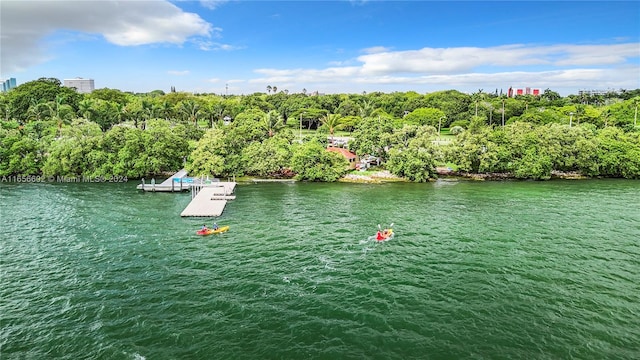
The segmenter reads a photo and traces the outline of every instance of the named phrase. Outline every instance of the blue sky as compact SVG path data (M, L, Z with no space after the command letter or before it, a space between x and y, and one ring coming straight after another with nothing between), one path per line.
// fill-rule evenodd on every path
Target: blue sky
M80 77L94 79L96 88L116 88L124 91L145 92L157 89L169 91L172 85L179 91L242 94L266 91L267 84L290 92L347 93L409 91L423 93L452 89L468 92L527 87L554 90L565 96L586 89L640 89L640 1L260 1L68 0L64 1L2 0L0 4L0 78L15 77L21 83L43 77L62 79Z

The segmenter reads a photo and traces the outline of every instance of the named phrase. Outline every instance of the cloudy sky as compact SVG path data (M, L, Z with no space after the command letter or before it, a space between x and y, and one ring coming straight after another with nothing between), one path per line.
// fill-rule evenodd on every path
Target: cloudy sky
M113 88L125 91L145 92L157 89L168 91L173 85L178 91L241 94L265 92L268 85L292 92L346 93L412 91L422 93L452 89L467 92L526 87L555 90L564 96L585 89L640 89L640 2L634 1L350 1L230 1L138 0L120 1L98 0L1 0L0 5L0 78L16 77L18 84L44 77L63 79L79 77L94 79L96 88Z

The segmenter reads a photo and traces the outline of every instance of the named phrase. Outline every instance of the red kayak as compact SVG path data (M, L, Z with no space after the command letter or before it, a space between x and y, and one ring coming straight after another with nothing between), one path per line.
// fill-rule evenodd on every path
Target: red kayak
M203 229L196 231L196 234L202 236L203 236L225 232L229 230L229 226L223 226L216 229Z
M376 240L379 241L385 241L390 239L393 238L393 234L394 234L392 229L386 229L382 231L378 231L376 235Z

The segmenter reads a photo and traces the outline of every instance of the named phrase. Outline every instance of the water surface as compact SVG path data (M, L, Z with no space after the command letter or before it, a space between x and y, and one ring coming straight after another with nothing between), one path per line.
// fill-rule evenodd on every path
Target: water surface
M0 184L0 359L88 358L95 359L304 359L459 359L463 358L592 359L638 359L640 344L640 182L624 180L534 182L439 182L426 184L319 184L313 183L240 185L217 224L232 226L229 232L217 236L197 237L194 230L213 219L182 218L178 215L190 201L190 194L143 193L135 190L135 184ZM395 239L379 243L370 239L378 227L394 223Z

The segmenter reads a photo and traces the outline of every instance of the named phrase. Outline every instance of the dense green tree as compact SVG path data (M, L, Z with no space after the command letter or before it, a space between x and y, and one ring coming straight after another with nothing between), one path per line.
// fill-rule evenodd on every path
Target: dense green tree
M390 144L391 139L383 135L385 134L390 134L394 131L393 119L389 117L380 116L376 117L364 118L352 135L353 139L349 144L351 150L355 151L359 155L371 154L375 156L386 157L386 150Z
M124 106L133 99L133 95L125 93L121 91L116 89L103 88L101 89L96 89L89 94L85 95L85 99L97 99L110 102L119 104Z
M343 176L346 172L348 167L348 162L341 154L327 151L325 147L320 143L316 141L311 141L294 146L291 162L291 168L296 174L296 180L334 182Z
M540 96L541 100L546 103L550 105L557 106L562 106L562 99L560 95L558 93L546 88Z
M97 99L91 102L91 107L89 111L91 112L91 120L97 123L104 132L109 129L114 125L120 123L122 116L122 105L114 102Z
M446 116L446 120L443 124L443 127L446 127L453 122L459 120L466 120L469 116L468 110L470 105L472 102L471 96L455 90L449 90L447 91L440 91L428 94L424 97L426 101L425 105L420 107L435 108L442 110Z
M389 94L371 95L370 99L374 99L374 108L383 110L386 113L394 116L395 117L402 117L406 112L410 112L412 110L404 108L404 104L407 100L407 97L405 93L396 92ZM376 98L379 102L375 102Z
M350 99L346 99L342 101L341 101L337 109L337 115L338 113L341 117L350 116L355 116L359 114L361 107L361 106L357 104L354 100Z
M349 132L353 132L355 128L359 125L362 120L362 117L358 116L347 116L342 118L341 118L340 122L341 120L342 129Z
M19 129L8 129L0 128L0 176L17 175L38 175L40 172L40 168L42 160L41 144L38 140L21 133Z
M289 167L290 161L292 156L291 139L289 132L289 136L278 134L261 142L254 142L243 149L242 153L243 159L243 163L246 164L245 173L262 177L272 177L277 176Z
M599 132L597 137L599 153L598 153L599 175L611 177L640 178L640 135L634 132L630 133L624 133L621 129L613 127L607 127Z
M160 174L166 172L174 171L182 167L183 161L189 153L189 145L186 136L186 131L184 125L173 125L166 121L162 120L150 120L142 134L145 151L143 155L147 158L145 162L147 166L146 171L147 174Z
M275 107L267 101L268 95L261 93L257 93L241 97L241 105L246 109L259 109L263 112L267 113L272 110L275 110Z
M53 78L40 78L40 79L22 84L11 90L6 96L9 104L10 114L10 118L16 119L23 124L28 120L28 111L32 104L37 103L48 103L55 102L59 99L64 99L64 104L70 106L73 111L77 111L77 106L82 97L73 89L62 86L60 80Z
M117 160L113 165L113 174L119 176L124 174L128 177L133 178L141 178L150 175L147 165L147 160L148 156L145 153L145 143L142 134L143 130L125 125L119 125L113 127L106 136L107 139L114 131L113 143L103 145L106 151L111 147L116 150L118 155Z
M71 126L60 131L60 135L56 140L52 142L48 150L48 155L42 169L44 176L66 176L70 177L81 176L91 176L95 171L98 164L92 161L94 158L86 155L98 151L101 141L102 133L98 125L84 120L75 120Z
M140 178L147 175L145 165L139 161L139 157L144 153L144 146L142 138L142 130L125 124L120 124L112 127L104 134L100 146L102 161L96 168L94 176L125 176L131 178Z
M11 119L11 105L8 96L7 97L7 92L0 92L0 119L6 121L12 120Z
M422 108L426 108L431 107L426 97L413 91L410 91L405 93L406 100L404 101L403 108L404 111L411 112L417 109Z
M206 176L210 175L217 176L224 176L228 175L225 165L225 156L230 150L222 129L212 129L207 131L199 141L195 149L190 154L190 161L186 168L190 174L198 176Z
M441 119L445 119L445 114L442 110L434 108L417 108L405 116L403 120L405 123L415 125L427 125L438 126L439 120Z
M426 149L415 147L411 147L404 149L391 149L386 167L392 173L398 176L403 177L411 181L418 182L424 182L436 177L435 164L432 154Z
M185 92L171 92L166 94L158 99L160 102L165 101L166 101L170 104L175 107L181 102L189 100L193 100L195 98L193 94Z
M416 128L416 137L408 137L407 146L393 147L389 152L389 158L386 164L387 169L394 174L415 182L424 182L437 177L436 166L436 162L440 157L435 154L439 151L433 144L431 140L432 132L433 127L424 127L422 128ZM406 134L411 134L411 128L405 127L403 133Z

